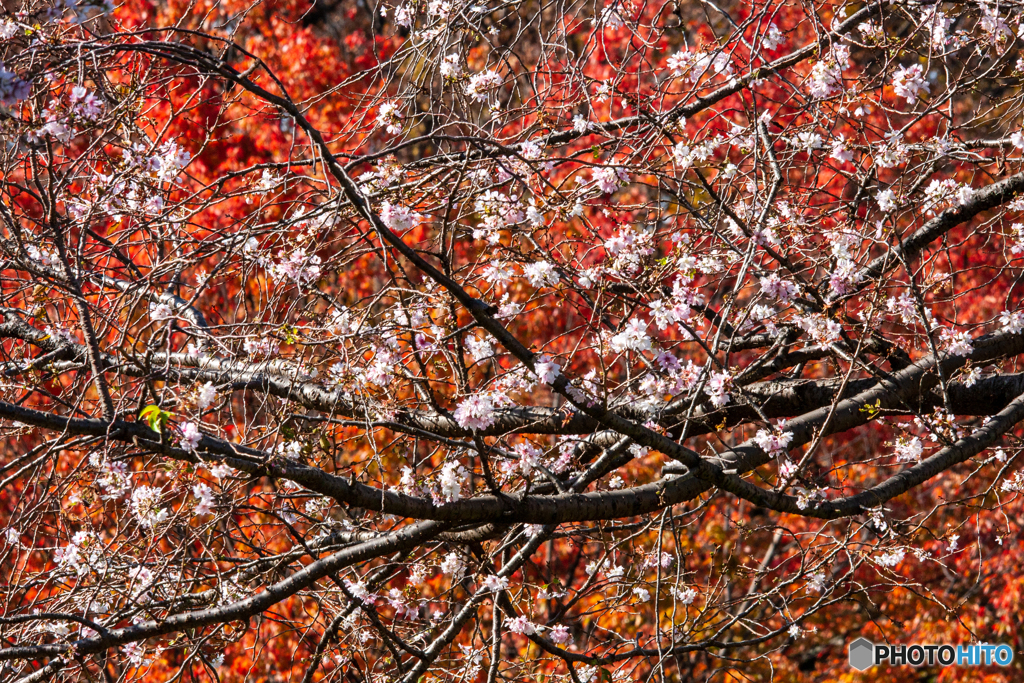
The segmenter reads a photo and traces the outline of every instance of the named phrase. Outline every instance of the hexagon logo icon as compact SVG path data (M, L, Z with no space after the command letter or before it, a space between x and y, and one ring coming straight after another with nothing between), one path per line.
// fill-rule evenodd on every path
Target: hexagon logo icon
M874 665L874 644L864 638L859 638L850 644L849 649L849 660L850 666L859 671L863 671Z

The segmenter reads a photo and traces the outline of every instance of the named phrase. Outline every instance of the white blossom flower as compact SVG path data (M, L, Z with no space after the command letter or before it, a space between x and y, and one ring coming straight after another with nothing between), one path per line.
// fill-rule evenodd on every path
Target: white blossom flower
M378 127L385 128L389 134L396 135L402 132L402 122L403 118L401 112L400 103L393 101L389 101L381 104L378 110L378 114L376 119Z
M150 317L153 321L157 322L174 319L175 315L173 307L166 303L161 302L161 303L150 305Z
M497 243L499 236L497 231L510 228L523 220L524 216L521 205L515 195L507 196L497 191L489 190L478 197L475 203L475 208L482 220L480 225L473 233L474 239L482 239L486 237L492 244Z
M167 141L160 148L158 153L149 157L146 162L146 168L156 176L157 180L164 182L174 182L182 171L191 161L191 155L174 141Z
M701 53L692 52L687 50L682 50L668 57L666 61L667 66L672 70L674 75L679 76L688 71Z
M489 394L475 394L464 399L458 406L454 412L454 417L461 427L472 430L485 429L491 425L495 420L493 400Z
M913 462L919 460L923 452L923 445L921 439L917 437L908 438L902 437L897 440L894 448L897 458L897 462Z
M848 56L848 50L846 53L832 54L814 64L807 83L809 92L814 98L822 99L832 96L842 91L842 70ZM836 57L843 57L842 62Z
M486 102L489 92L501 86L503 82L503 78L496 72L492 70L487 70L482 72L476 73L471 76L465 90L465 94L473 100L477 102Z
M404 4L395 8L395 23L406 28L411 28L414 22L415 14L415 9L409 5Z
M890 569L896 567L903 559L906 553L905 549L901 547L897 547L886 553L876 558L876 562L881 565Z
M1000 325L1003 330L1012 334L1018 334L1024 331L1024 312L1019 311L1015 312L1004 311L1000 313Z
M652 341L646 330L648 325L638 318L631 318L620 332L610 338L609 345L614 352L621 353L628 351L634 351L639 352L652 350Z
M768 27L762 39L761 45L763 50L773 50L785 44L787 40L785 36L773 22Z
M776 273L771 273L767 276L760 278L760 285L762 290L767 295L778 299L784 303L792 302L799 292L798 286L794 283L790 281L781 279Z
M197 405L200 410L204 410L215 402L217 395L216 389L212 382L206 382L201 386L197 392Z
M146 649L143 643L135 642L131 642L122 646L121 649L128 661L135 667L141 667L144 661Z
M923 77L923 67L919 64L914 64L908 67L900 67L895 73L893 77L893 86L895 94L901 98L905 98L908 104L913 104L916 100L920 92L929 92L929 85Z
M453 551L446 555L440 565L441 570L444 574L456 578L461 577L466 567L465 563L459 554Z
M564 625L557 625L552 627L549 636L551 641L559 645L565 645L572 642L572 638L568 627Z
M689 80L693 83L697 83L702 76L713 69L715 73L729 78L734 72L731 62L731 56L723 50L713 55L700 52L694 53L690 69Z
M1017 493L1024 492L1024 472L1019 470L1014 472L1011 478L1003 481L1001 485L1001 490L1010 493L1016 492Z
M616 29L624 25L624 20L614 5L603 9L602 13L599 19L599 23L608 28Z
M459 54L452 53L445 56L441 61L439 70L443 78L455 79L462 75L463 71L460 61Z
M203 436L198 427L194 422L184 422L180 428L181 433L180 444L182 449L188 452L194 452L197 448Z
M845 258L837 258L835 268L830 275L829 281L832 294L836 296L841 296L855 292L855 285L859 282L861 277L858 266L855 262Z
M213 491L211 487L203 483L198 483L193 486L193 494L198 500L193 512L197 515L204 515L212 512L215 504Z
M431 18L446 21L450 16L453 9L451 3L444 0L431 0L427 5L427 13Z
M249 258L254 258L259 256L261 250L260 243L256 238L251 236L247 239L242 248L242 256Z
M397 233L403 233L416 226L423 220L423 216L404 206L393 204L386 200L382 205L380 212L380 218L388 228Z
M508 628L510 632L528 636L536 634L538 631L538 626L527 619L525 615L521 615L508 621Z
M237 471L225 463L221 462L217 462L215 463L204 463L207 470L218 480L224 479L234 475Z
M376 601L377 595L371 593L364 583L360 580L352 581L346 578L343 582L345 586L354 598L368 605L372 605Z
M448 462L442 467L440 476L438 481L441 491L441 495L446 502L452 502L460 499L462 486L468 476L467 470L458 462Z
M321 257L315 254L309 255L304 248L297 248L288 255L283 250L277 254L280 261L271 266L273 275L279 279L290 278L294 280L300 285L307 285L317 280L321 273Z
M491 261L485 268L483 272L484 279L493 284L499 284L511 281L514 273L510 264L499 261Z
M886 302L887 310L891 313L900 315L902 321L906 324L912 324L916 319L916 304L914 299L908 293L903 293L898 297L889 297Z
M146 485L141 485L133 491L130 504L132 511L138 519L141 526L151 529L169 518L169 513L167 509L159 507L162 498L160 489Z
M524 275L529 281L532 286L539 287L549 286L553 287L557 285L559 281L559 276L553 264L546 261L538 261L527 265L523 267Z
M941 50L945 47L949 40L947 35L949 27L952 23L952 19L940 11L940 6L937 4L922 8L921 19L921 24L929 31L930 37L930 42L933 49L937 50Z
M692 587L685 588L677 588L675 592L676 599L683 605L689 605L693 603L698 596L698 592Z
M833 344L841 338L842 327L840 323L835 320L826 317L818 313L799 316L793 319L796 324L813 338L818 344Z
M841 134L833 144L830 156L841 163L850 162L854 157L854 152L845 147L845 138Z
M59 267L60 261L58 254L54 251L47 249L38 247L36 244L25 244L25 251L31 259L45 266L52 267Z
M536 374L542 384L549 385L553 383L561 371L561 366L553 361L551 357L545 354L543 354L534 361L534 374Z
M980 367L974 366L962 376L961 380L964 386L971 387L973 386L981 379L982 371Z
M822 148L822 139L820 135L811 131L802 131L791 141L794 146L808 152Z
M28 546L21 542L21 533L17 528L9 527L3 532L3 537L7 545L13 548L28 548Z
M533 160L540 158L543 154L540 144L532 140L524 142L520 145L520 153L524 159Z
M959 183L953 179L933 179L924 191L929 209L928 213L934 213L935 209L944 204L963 205L970 201L974 195L974 189L968 185Z
M713 406L720 407L729 403L731 399L730 388L732 384L732 376L726 371L712 373L705 388L705 392L709 397Z
M990 44L1001 50L1003 45L1014 39L1013 33L999 11L998 5L990 4L986 2L979 2L983 13L979 23L981 30L986 33Z
M974 351L973 341L968 332L962 332L956 333L943 329L940 336L945 346L947 352L955 356L968 356Z
M896 208L895 193L890 189L880 190L876 195L876 201L880 210L887 213Z
M39 132L42 135L49 135L62 142L68 142L75 134L75 130L61 121L56 120L52 120L43 125ZM0 98L3 94L3 73L0 71Z
M96 481L101 490L100 497L105 500L120 500L131 488L131 475L128 470L127 463L120 461L111 461L104 459L100 467L101 474Z
M593 180L595 184L602 193L611 194L629 182L629 176L622 167L604 167L595 169L593 173Z
M300 459L302 452L302 443L298 441L284 441L278 445L278 454L283 457L292 460L296 460Z
M753 440L757 445L769 455L774 456L786 452L788 445L793 439L793 433L788 431L777 433L764 430L759 430Z
M482 583L482 587L489 592L498 592L507 589L509 584L509 581L507 577L501 577L492 574L485 577Z
M72 89L70 100L72 104L72 110L75 115L81 119L91 122L95 122L102 115L105 105L103 101L92 92L80 85L76 85Z
M465 347L473 361L478 362L490 358L494 355L494 351L493 347L488 339L478 339L475 337L467 337L465 341Z
M15 36L21 29L17 23L9 19L0 20L0 40L7 40Z

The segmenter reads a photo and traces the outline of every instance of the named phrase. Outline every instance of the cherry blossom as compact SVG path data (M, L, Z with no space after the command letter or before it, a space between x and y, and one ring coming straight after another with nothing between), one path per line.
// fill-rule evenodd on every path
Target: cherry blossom
M395 102L385 102L379 108L377 116L377 125L385 129L389 134L396 135L402 132L402 117L399 103Z
M929 85L923 77L923 67L919 64L914 64L907 67L900 67L893 76L893 87L897 96L904 98L908 104L913 104L921 92L929 92Z
M786 451L788 444L792 441L793 437L792 432L781 432L777 433L764 430L759 430L754 438L754 442L761 448L770 455L777 455Z
M188 452L192 452L196 450L203 436L196 423L192 422L185 422L180 427L181 436L180 443L181 447Z
M538 626L528 620L525 616L522 615L510 620L508 623L508 627L511 632L528 636L538 633Z
M420 223L424 219L421 215L406 207L386 201L382 204L380 215L381 219L388 228L396 232L406 232Z
M610 338L609 345L612 350L619 353L630 351L642 352L652 350L652 341L647 332L647 324L637 318L633 318L628 321L621 331Z
M784 303L789 303L796 297L799 292L797 285L791 281L785 280L775 273L772 273L760 279L760 285L765 294L778 299Z
M897 462L913 462L919 460L923 452L923 445L921 439L917 437L913 437L907 438L903 437L896 442L895 446L895 450L897 458Z
M476 73L471 76L464 92L469 98L478 102L486 102L490 92L502 85L503 81L502 77L496 72L492 70L487 70L482 72Z
M212 488L203 483L199 483L193 486L193 494L198 501L195 506L194 511L195 515L202 515L209 514L213 511L215 503L214 496Z
M508 588L509 582L508 577L500 577L496 575L487 575L481 585L486 590L490 592L497 592L502 591Z
M606 167L604 168L595 169L593 176L594 183L602 193L612 193L629 182L629 176L622 167Z
M720 407L730 402L731 398L730 390L732 383L732 376L726 371L712 373L707 383L706 392L713 405Z
M131 508L141 526L152 529L169 518L168 509L159 507L161 502L162 496L160 489L147 485L141 485L134 490L131 496Z
M553 286L557 285L559 281L559 277L554 265L546 261L540 261L528 264L523 267L524 275L531 284L536 287Z
M796 670L782 651L800 637L831 667L835 624L866 625L832 590L860 585L878 615L894 624L935 611L969 626L978 602L995 622L1013 612L984 591L1015 594L1010 545L984 557L995 569L979 593L954 600L940 578L971 573L972 548L1010 537L1021 503L1018 378L1024 333L1017 275L1024 257L1024 140L1012 74L1024 71L1018 18L1007 4L818 6L797 3L699 8L617 1L575 6L424 0L351 13L348 7L161 5L157 13L95 0L17 0L0 21L3 192L0 424L9 491L0 525L12 586L38 586L29 602L7 590L4 663L18 681L108 671L159 678L165 664L230 677L250 665L324 681L357 669L376 681L574 679L575 683L633 683L653 674L680 681L700 671ZM903 590L902 561L942 561L912 574L918 591ZM303 633L290 650L267 645Z

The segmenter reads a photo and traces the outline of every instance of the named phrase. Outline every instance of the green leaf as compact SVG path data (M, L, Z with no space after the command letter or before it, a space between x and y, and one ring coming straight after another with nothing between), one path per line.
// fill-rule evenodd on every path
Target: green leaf
M299 330L297 326L286 324L282 326L281 330L285 337L286 344L293 345L299 340Z
M867 404L863 405L859 408L859 412L865 413L868 420L874 420L881 411L880 399L873 404Z
M159 406L153 405L149 405L140 412L140 416L149 426L155 432L162 433L163 427L170 421L172 414L159 408Z

